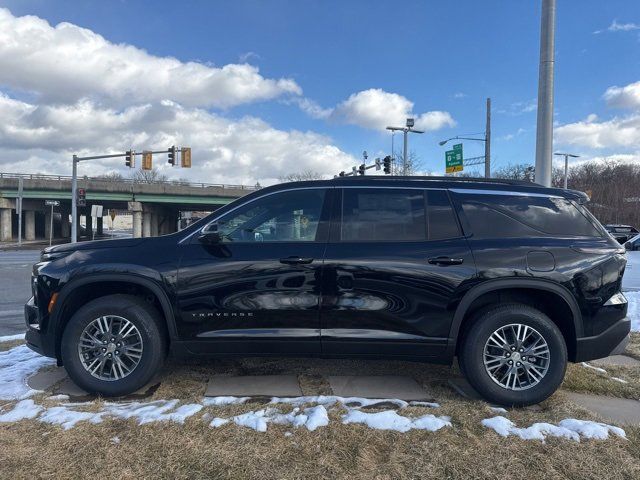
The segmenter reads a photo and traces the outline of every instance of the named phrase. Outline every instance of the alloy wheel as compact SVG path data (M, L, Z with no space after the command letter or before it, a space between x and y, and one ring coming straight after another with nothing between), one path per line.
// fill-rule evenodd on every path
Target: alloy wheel
M503 326L494 331L489 337L484 347L483 358L485 369L493 381L503 388L516 391L529 389L539 384L548 372L550 364L550 349L544 337L535 329L527 325L515 323Z
M131 322L123 317L112 315L106 315L93 320L83 330L78 345L78 352L83 368L94 377L106 381L115 381L126 377L132 373L141 361L143 352L143 340L138 328Z

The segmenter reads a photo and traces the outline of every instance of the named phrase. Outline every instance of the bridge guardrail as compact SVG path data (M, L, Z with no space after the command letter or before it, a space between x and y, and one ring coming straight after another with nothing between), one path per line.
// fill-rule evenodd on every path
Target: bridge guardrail
M120 183L136 185L146 185L144 184L154 185L158 184L163 185L186 186L200 188L211 188L211 187L224 189L245 190L250 191L259 190L259 186L236 185L230 184L213 184L198 182L188 182L173 180L162 180L149 182L126 178L118 179L113 179L98 177L81 176L77 179L88 180L93 182L116 183ZM6 178L15 179L22 178L32 180L46 180L69 181L73 180L71 176L42 174L7 173L0 172L0 179Z

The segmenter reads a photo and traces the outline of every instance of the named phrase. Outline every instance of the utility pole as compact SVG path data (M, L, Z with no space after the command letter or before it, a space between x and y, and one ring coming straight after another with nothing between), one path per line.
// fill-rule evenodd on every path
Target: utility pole
M536 144L535 179L536 183L549 187L551 183L552 155L553 141L553 106L554 84L554 57L556 0L542 0L540 52L537 121Z
M18 183L18 191L17 206L16 204L18 215L18 245L21 246L22 244L22 228L23 206L23 178L19 176Z
M487 98L486 103L486 118L485 141L485 178L491 178L491 98Z
M402 170L402 175L406 175L408 166L407 162L408 156L408 134L409 132L421 134L425 131L418 130L413 128L415 123L413 118L406 118L406 127L393 127L389 126L385 128L393 132L398 131L403 131L404 137L403 157ZM393 143L393 136L392 141Z
M564 189L568 189L568 158L570 157L575 158L579 158L579 155L572 154L568 153L554 153L554 155L560 156L564 156L565 161L564 174Z

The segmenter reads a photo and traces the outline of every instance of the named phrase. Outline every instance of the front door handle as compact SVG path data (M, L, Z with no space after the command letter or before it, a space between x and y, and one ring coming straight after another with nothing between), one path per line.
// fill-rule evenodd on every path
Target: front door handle
M458 265L462 264L464 260L461 258L452 258L444 256L440 256L438 257L433 257L428 259L428 263L434 265L446 266L453 265Z
M312 258L305 258L297 256L292 256L288 257L279 259L280 263L292 265L295 264L308 264L312 263L314 259Z

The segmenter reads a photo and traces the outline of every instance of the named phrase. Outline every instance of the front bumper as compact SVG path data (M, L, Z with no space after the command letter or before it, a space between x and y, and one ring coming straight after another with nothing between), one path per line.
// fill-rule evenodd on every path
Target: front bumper
M24 310L27 329L25 337L26 343L29 348L42 355L53 358L56 358L55 344L54 339L50 338L46 331L43 331L40 327L39 319L40 319L38 306L36 305L33 296L25 305Z
M607 357L613 354L622 353L629 340L629 335L631 328L631 321L627 316L612 325L600 334L590 337L578 338L576 345L576 353L574 361L579 362L592 360Z

